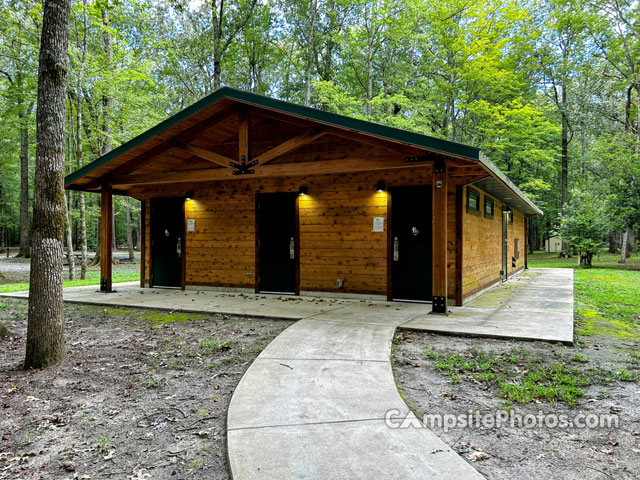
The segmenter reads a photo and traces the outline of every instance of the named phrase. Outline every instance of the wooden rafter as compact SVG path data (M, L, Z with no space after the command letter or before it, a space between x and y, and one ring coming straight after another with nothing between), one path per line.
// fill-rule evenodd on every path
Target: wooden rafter
M319 127L304 132L289 139L269 150L254 158L260 165L264 165L283 155L312 142L320 138L328 133L325 128Z
M228 157L206 149L192 145L188 144L181 144L176 142L175 146L191 153L197 157L202 159L213 163L223 167L228 167L233 160Z
M107 183L111 183L115 179L124 176L149 164L160 155L176 147L176 143L181 144L186 144L204 132L227 120L238 113L238 107L234 105L219 112L197 123L171 139L162 142L151 149L117 167L105 175ZM105 182L105 178L101 177L86 185L87 190L99 188Z

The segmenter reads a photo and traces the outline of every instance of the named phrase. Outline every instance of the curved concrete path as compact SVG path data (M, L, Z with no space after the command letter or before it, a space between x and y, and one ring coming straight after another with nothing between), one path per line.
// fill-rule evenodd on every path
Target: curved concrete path
M429 430L425 428L392 429L385 424L385 414L394 408L401 416L412 415L397 391L390 363L391 343L396 326L424 313L428 306L412 304L391 304L381 316L380 308L364 302L350 305L304 319L285 330L262 352L245 374L235 391L229 407L227 425L227 439L231 473L235 480L256 479L324 479L440 479L471 480L484 478Z

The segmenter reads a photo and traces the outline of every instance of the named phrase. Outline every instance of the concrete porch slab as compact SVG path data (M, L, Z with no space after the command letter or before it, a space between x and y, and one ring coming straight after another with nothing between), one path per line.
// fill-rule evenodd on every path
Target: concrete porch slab
M475 299L463 307L451 307L451 316L420 315L400 325L401 328L438 333L503 338L560 342L569 344L573 343L573 269L530 269L519 276Z

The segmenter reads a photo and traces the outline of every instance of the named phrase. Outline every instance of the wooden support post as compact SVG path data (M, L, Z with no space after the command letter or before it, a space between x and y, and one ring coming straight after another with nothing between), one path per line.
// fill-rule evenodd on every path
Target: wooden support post
M112 258L113 214L112 191L111 185L103 185L101 191L101 227L100 231L101 237L101 271L100 292L108 293L112 291Z
M448 310L447 301L447 289L448 285L447 272L447 209L448 197L447 167L446 160L442 159L437 159L434 163L433 174L432 199L432 217L433 221L432 234L432 308L432 313L437 314L446 314Z

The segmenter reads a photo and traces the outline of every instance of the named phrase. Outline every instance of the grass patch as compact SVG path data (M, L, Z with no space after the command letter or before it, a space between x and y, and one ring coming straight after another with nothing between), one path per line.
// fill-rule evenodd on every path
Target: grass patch
M149 323L153 326L160 326L178 322L186 322L196 320L201 320L205 318L205 315L188 313L176 313L156 311L151 311L151 310L143 313L140 317L143 320Z
M127 315L135 313L135 310L131 309L117 308L113 308L111 309L104 309L103 312L107 315Z
M222 351L226 351L231 349L234 343L232 339L223 340L216 338L202 338L199 343L199 347L205 354L210 355Z
M543 251L537 251L532 254L528 254L528 266L531 268L566 268L583 269L578 266L578 257L574 256L570 258L559 258L557 253L547 253ZM620 254L611 254L604 250L597 255L593 257L593 265L590 269L598 269L602 268L606 269L627 270L631 270L640 271L640 256L636 255L628 258L625 264L619 264Z
M615 372L599 368L592 368L584 365L587 361L585 356L578 354L565 358L556 353L553 357L543 356L522 348L508 352L483 351L471 349L463 353L439 352L429 349L425 354L435 368L446 375L454 382L470 381L489 387L495 388L507 406L517 402L522 404L541 401L552 403L563 403L574 406L580 398L584 397L586 388L593 384L608 383L615 380L624 381L637 381L640 376L640 372L630 372L623 370Z
M537 252L529 257L529 267L574 268L575 318L577 322L576 334L580 336L606 336L621 340L640 341L640 258L630 257L625 265L618 264L619 255L603 253L594 259L594 268L582 268L577 266L577 259L558 258L556 254Z
M100 282L100 271L98 266L98 270L89 270L87 273L87 278L84 280L65 280L62 286L67 287L86 286L93 285L99 286ZM139 268L135 270L113 270L113 283L140 281L140 275ZM29 288L29 282L20 282L18 283L10 283L0 284L0 293L6 293L23 291L27 291ZM67 271L65 270L64 274L67 275Z

